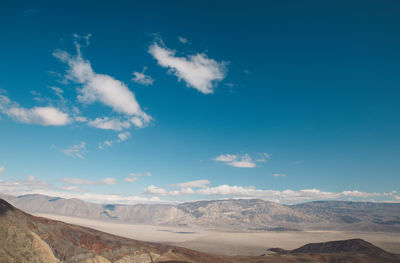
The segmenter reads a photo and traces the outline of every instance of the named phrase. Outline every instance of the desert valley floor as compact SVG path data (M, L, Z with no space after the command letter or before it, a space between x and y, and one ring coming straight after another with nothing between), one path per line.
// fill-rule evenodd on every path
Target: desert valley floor
M50 214L36 213L33 215L45 217L77 225L88 227L124 237L146 241L166 243L213 254L230 255L259 255L266 252L267 248L274 247L278 247L286 249L293 249L307 243L323 242L343 239L360 238L372 243L382 248L391 253L400 254L400 234L392 232L372 232L328 231L297 231L275 232L248 232L226 231L218 231L202 228L154 226L150 225L132 224L117 223L111 222Z

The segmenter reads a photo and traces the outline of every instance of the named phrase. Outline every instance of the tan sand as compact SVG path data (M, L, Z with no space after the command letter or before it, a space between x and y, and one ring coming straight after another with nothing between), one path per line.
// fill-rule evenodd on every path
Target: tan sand
M375 232L353 232L331 231L306 231L284 232L229 232L209 230L200 228L180 227L172 227L145 225L139 225L118 223L48 214L35 214L35 215L49 218L69 223L88 227L109 233L129 238L146 241L167 243L209 253L225 255L259 255L265 252L267 248L278 247L286 249L293 249L301 246L307 243L311 243L356 238L360 238L372 243L390 252L400 254L400 237L399 233Z

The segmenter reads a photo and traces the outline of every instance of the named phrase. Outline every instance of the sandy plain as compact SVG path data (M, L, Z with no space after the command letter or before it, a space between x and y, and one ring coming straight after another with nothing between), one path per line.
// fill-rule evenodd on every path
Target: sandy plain
M72 217L50 214L35 214L35 216L39 216L96 229L108 233L129 238L146 241L166 243L208 253L223 255L259 255L264 253L268 248L275 247L279 247L285 249L293 249L308 243L312 243L355 238L361 238L392 253L400 254L400 234L387 232L350 232L336 231L304 231L282 232L231 232L193 227L180 227L160 226L120 223Z

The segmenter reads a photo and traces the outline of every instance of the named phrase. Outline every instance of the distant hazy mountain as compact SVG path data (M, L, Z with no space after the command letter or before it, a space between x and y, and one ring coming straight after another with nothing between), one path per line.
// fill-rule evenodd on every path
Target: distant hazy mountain
M0 199L0 262L37 263L126 263L131 262L136 263L232 263L256 263L279 262L283 263L296 262L341 262L374 263L379 262L390 263L399 262L398 255L393 255L362 240L355 241L342 241L318 244L310 244L293 251L287 251L280 249L277 254L254 256L224 256L212 255L178 247L124 238L91 229L44 218L32 216L15 208L4 200Z
M202 226L200 227L232 229L255 231L312 230L322 229L343 230L381 231L391 231L400 232L400 203L345 202L341 201L321 201L295 205L284 205L257 199L239 199L189 202L175 205L159 204L118 205L114 204L103 205L90 203L77 199L67 199L38 195L26 195L17 197L6 195L0 195L0 197L6 200L18 208L31 213L45 213L104 220L109 220L139 224Z

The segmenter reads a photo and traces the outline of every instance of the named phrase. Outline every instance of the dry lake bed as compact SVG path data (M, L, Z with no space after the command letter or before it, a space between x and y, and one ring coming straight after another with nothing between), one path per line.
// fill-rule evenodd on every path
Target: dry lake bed
M210 230L201 228L159 226L119 223L80 218L49 214L35 214L35 215L95 229L105 232L125 237L140 240L154 242L161 242L175 245L209 253L227 255L259 255L265 252L267 248L276 247L280 247L286 249L293 249L308 243L356 238L360 238L372 243L392 253L400 254L400 234L387 232L353 232L331 231L305 231L283 232L230 232Z

